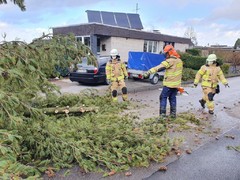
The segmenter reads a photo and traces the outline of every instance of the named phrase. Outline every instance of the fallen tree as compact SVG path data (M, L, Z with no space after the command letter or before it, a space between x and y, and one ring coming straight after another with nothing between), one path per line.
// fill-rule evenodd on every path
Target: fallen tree
M58 58L58 52L61 48L76 47L75 42L71 37L55 37L55 44L39 41L35 44L28 45L22 42L6 42L0 45L0 159L0 176L6 179L29 178L38 178L42 176L42 173L47 172L52 176L53 172L61 168L68 168L75 164L79 165L85 172L97 172L102 171L109 172L118 172L129 169L131 167L148 167L151 161L159 162L163 161L164 157L171 151L172 140L167 137L167 129L164 124L156 123L156 120L150 119L140 123L135 122L136 117L129 115L121 115L122 111L131 105L128 103L112 103L110 95L100 96L90 90L85 91L80 94L69 94L61 95L57 94L58 88L49 82L47 79L51 73L47 71L54 69ZM70 56L75 59L73 51L65 51ZM65 46L58 42L66 42ZM76 52L82 51L76 48ZM43 45L44 42L47 46Z

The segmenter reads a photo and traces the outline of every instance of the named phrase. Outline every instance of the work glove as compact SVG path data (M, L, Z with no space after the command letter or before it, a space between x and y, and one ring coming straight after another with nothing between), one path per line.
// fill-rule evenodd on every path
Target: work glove
M109 79L107 79L108 84L111 85L111 80Z
M194 84L193 86L195 89L198 85L199 84Z
M144 79L145 78L149 78L150 74L151 73L147 72L143 74Z
M229 83L225 84L224 85L224 86L229 88L231 87L227 84Z

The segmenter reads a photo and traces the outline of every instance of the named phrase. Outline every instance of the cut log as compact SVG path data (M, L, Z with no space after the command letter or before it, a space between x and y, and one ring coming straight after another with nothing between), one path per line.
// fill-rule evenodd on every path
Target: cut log
M81 107L69 107L71 108L66 107L62 107L48 108L44 108L43 111L44 113L49 115L52 114L64 114L75 113L73 114L78 113L93 112L98 112L98 107L87 107L83 106Z
M99 107L90 107L82 106L80 107L70 107L72 108L66 107L62 107L46 108L42 109L42 112L45 114L49 115L64 114L70 114L68 113L75 114L80 114L88 112L96 112L94 113L98 112ZM30 117L31 115L31 113L29 112L24 112L23 116L24 115L26 117Z

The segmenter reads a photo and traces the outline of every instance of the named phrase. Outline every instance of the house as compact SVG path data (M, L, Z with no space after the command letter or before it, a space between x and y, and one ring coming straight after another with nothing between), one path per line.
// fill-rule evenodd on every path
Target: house
M72 33L75 35L77 40L82 42L86 45L90 47L91 51L96 55L104 56L109 55L110 50L114 48L118 50L122 60L127 61L128 59L128 51L137 51L146 52L159 53L163 51L163 47L168 44L172 44L176 50L183 52L187 49L192 47L193 45L190 38L179 37L162 34L158 32L154 31L153 32L143 31L143 27L140 18L138 14L120 13L116 12L94 11L87 10L88 18L89 23L60 27L53 27L53 35L59 35L57 34L66 35Z

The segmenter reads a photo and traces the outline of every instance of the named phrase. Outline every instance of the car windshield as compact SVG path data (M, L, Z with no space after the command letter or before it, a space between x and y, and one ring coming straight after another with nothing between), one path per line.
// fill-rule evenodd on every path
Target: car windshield
M99 57L98 60L98 64L101 65L107 63L110 59L110 57Z
M82 60L82 62L77 64L77 68L80 69L93 69L95 66L92 64L88 64L88 62L87 57L83 57ZM105 56L103 57L99 57L97 58L98 64L98 66L101 66L105 64L110 60L110 56Z
M87 68L92 68L95 66L91 64L88 64L88 62L87 57L83 57L82 60L82 62L77 64L78 69Z

